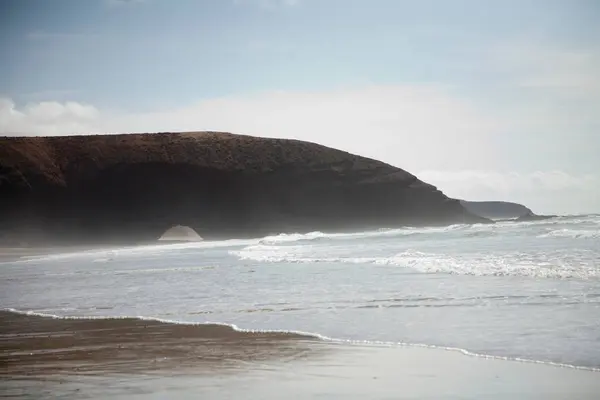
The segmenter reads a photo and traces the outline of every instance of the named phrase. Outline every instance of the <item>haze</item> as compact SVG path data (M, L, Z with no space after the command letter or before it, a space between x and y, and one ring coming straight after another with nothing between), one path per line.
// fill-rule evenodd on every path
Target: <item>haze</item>
M5 0L0 3L0 133L6 135L48 135L195 130L216 130L270 137L293 138L312 141L381 160L407 170L444 191L447 195L472 200L510 200L524 203L538 213L580 213L600 211L600 23L600 4L594 1L481 1L237 0L210 1L122 0Z

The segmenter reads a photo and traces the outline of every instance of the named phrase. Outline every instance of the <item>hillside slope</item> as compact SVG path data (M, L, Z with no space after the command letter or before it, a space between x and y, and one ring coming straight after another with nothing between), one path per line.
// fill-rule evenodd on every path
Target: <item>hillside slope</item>
M171 133L52 137L0 138L0 230L6 240L34 243L94 243L155 240L169 227L180 224L191 227L205 239L298 231L360 229L407 224L421 225L485 221L465 211L458 201L450 199L434 187L419 180L410 173L383 163L312 143L293 140L269 139L215 132Z

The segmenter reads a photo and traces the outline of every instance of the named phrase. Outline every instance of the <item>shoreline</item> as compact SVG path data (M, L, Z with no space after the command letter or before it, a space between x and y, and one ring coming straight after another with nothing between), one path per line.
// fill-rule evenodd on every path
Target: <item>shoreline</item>
M529 364L594 372L600 373L600 366L590 366L570 364L555 361L531 359L479 353L463 348L427 344L423 343L393 342L367 340L331 338L319 333L295 330L255 329L241 328L235 324L223 322L199 322L181 321L149 316L64 316L30 310L21 310L9 307L0 309L0 322L7 314L27 318L66 321L95 322L108 324L123 321L131 321L137 323L162 324L174 327L184 327L202 329L219 329L228 330L239 335L276 335L289 336L306 340L332 344L342 346L354 346L388 348L413 348L449 352L468 357L508 362Z
M38 395L77 398L83 393L92 398L195 398L202 396L221 398L279 398L279 393L295 393L294 398L396 398L401 393L412 398L450 398L595 399L600 389L600 376L598 371L532 362L522 362L488 357L470 356L446 349L405 345L397 346L335 342L293 332L263 332L238 330L226 325L185 325L138 318L106 319L80 318L53 318L0 310L0 361L5 367L0 375L6 395L29 397Z

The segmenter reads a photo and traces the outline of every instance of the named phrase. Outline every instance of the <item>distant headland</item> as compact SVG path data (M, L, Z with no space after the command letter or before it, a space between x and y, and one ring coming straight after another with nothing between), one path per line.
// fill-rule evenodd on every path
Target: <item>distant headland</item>
M556 215L540 215L536 214L529 208L521 204L512 202L498 201L471 201L461 200L461 204L470 212L479 216L495 220L504 220L508 219L520 222L525 221L531 221L542 220L556 217Z

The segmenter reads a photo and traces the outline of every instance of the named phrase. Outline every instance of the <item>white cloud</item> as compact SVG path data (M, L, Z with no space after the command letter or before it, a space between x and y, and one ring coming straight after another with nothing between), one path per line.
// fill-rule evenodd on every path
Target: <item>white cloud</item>
M21 109L17 109L14 102L10 99L0 98L0 133L7 135L46 135L81 134L90 132L99 122L100 113L95 107L75 102L42 102L29 104Z
M459 170L453 171L425 170L416 174L420 179L442 188L447 195L456 198L474 200L500 200L521 202L538 212L549 213L575 213L596 212L600 210L600 176L591 174L577 175L558 170L550 171L537 171L528 173L514 172L503 172L487 170Z
M292 138L312 141L379 159L409 169L425 164L436 168L449 164L466 168L470 163L483 162L493 158L493 145L488 136L499 130L499 124L474 104L463 99L452 96L449 91L439 87L422 85L401 85L397 86L375 86L356 89L345 89L311 92L271 92L245 96L236 96L205 100L184 108L163 112L129 115L112 118L102 129L114 131L219 130L262 136ZM476 153L469 148L478 148Z
M514 75L517 84L523 87L552 90L554 94L562 94L572 97L592 97L600 101L600 49L590 48L568 48L532 43L524 40L519 42L506 43L492 48L490 54L490 61L497 69Z
M102 113L91 106L74 103L45 102L26 106L18 110L12 101L5 99L0 118L0 132L42 135L111 132L145 132L195 130L217 130L271 137L295 138L317 142L379 159L409 169L424 164L436 168L449 163L464 168L473 162L490 160L493 148L488 136L498 131L498 123L475 105L463 99L453 97L446 89L433 86L406 85L402 86L375 86L358 89L344 89L316 92L271 92L245 96L234 96L205 100L189 106L165 111L121 115ZM468 148L478 148L476 153Z

